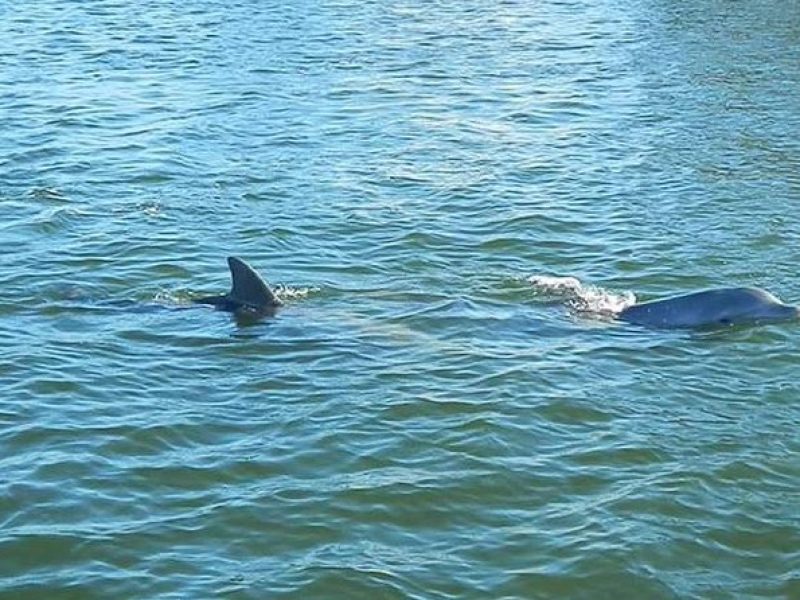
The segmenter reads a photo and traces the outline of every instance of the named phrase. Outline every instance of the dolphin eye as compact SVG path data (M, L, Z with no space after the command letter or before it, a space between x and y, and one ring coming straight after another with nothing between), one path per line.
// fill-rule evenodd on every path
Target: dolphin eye
M731 324L731 320L728 318L721 318L719 321L719 323L725 325L729 325Z

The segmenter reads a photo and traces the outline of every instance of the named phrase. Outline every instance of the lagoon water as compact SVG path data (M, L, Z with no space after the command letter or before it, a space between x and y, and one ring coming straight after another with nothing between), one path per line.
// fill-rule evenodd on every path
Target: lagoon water
M694 332L642 330L578 311L532 284L531 276L572 277L604 296L650 298L720 285L761 285L789 302L800 298L800 4L783 0L579 0L434 2L427 0L60 2L3 3L0 29L0 598L404 598L799 598L800 594L800 323ZM280 288L287 307L273 319L246 322L189 302L196 295L226 290L225 256L242 255Z

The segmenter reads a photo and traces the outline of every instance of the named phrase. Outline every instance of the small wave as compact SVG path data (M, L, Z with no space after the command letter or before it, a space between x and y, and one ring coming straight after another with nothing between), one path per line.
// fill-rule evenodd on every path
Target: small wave
M585 284L575 277L562 277L543 275L531 275L527 279L538 294L563 299L566 305L575 312L583 314L612 317L637 301L635 296L631 291L619 292L614 292L595 285Z
M81 219L89 215L89 211L81 207L73 206L59 206L54 208L48 208L40 211L29 220L29 225L37 231L42 233L51 234L66 230L75 224ZM19 220L15 224L22 224Z
M31 189L28 196L37 201L44 202L68 202L69 200L66 194L56 188L46 187L38 187Z

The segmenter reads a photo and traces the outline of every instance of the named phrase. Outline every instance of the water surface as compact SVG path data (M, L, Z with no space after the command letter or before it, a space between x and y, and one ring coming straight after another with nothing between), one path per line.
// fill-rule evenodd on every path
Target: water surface
M0 579L0 596L11 598L788 598L800 596L799 326L792 324L702 332L648 331L582 315L536 292L530 275L570 276L616 294L649 298L719 285L761 285L787 301L800 299L800 212L800 7L778 0L463 2L373 1L70 3L44 1L0 5ZM249 324L188 302L192 295L226 289L226 255L241 255L283 288L287 306L276 318Z

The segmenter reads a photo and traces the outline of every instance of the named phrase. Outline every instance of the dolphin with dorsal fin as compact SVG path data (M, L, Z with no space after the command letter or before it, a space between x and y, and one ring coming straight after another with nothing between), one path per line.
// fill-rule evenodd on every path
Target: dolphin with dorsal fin
M231 256L227 259L231 274L232 286L230 292L224 295L202 297L194 300L195 303L212 305L218 309L233 312L240 312L253 313L262 315L274 313L282 304L265 281L253 268L240 258Z
M629 306L618 313L617 318L623 321L648 327L663 328L684 328L707 327L797 319L800 318L800 308L783 303L770 293L757 288L740 287L707 290L669 298Z

